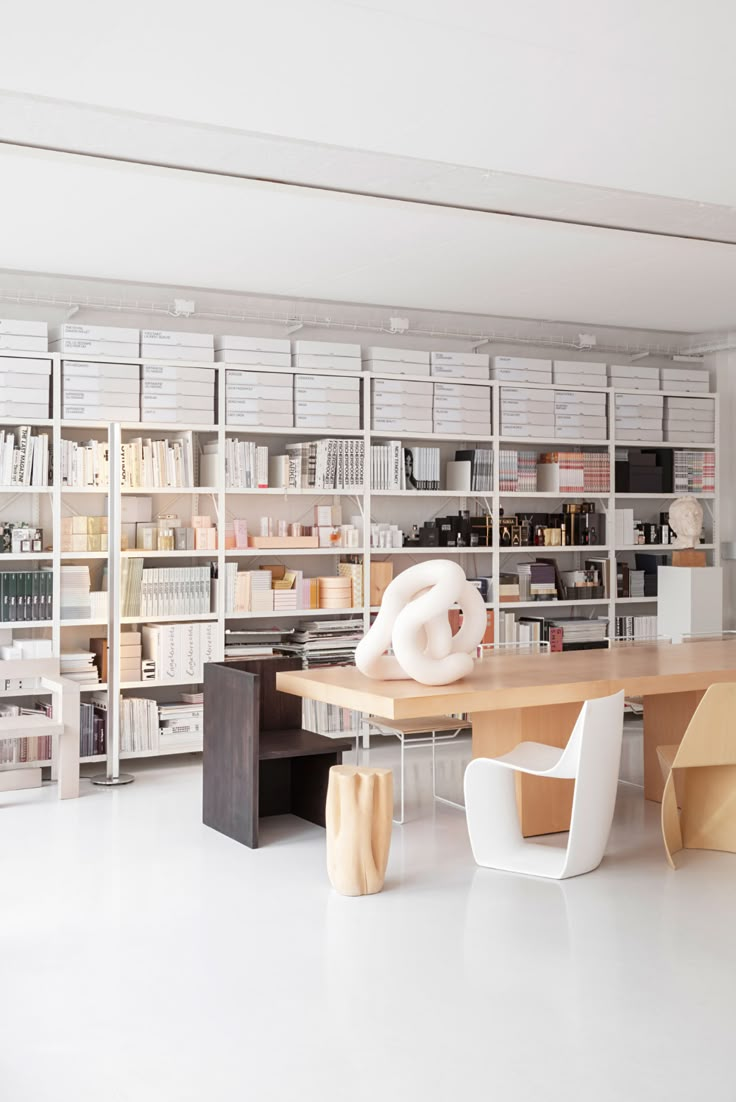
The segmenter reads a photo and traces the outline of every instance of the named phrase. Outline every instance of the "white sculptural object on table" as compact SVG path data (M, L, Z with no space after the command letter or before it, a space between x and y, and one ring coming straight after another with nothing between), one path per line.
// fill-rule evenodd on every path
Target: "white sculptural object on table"
M672 545L675 548L693 548L698 546L703 525L703 509L697 498L691 495L677 498L672 504L669 511L669 525L677 535Z
M428 686L449 684L471 674L474 656L486 630L486 608L479 591L468 582L461 566L449 560L435 560L416 565L398 575L386 588L378 615L372 627L356 648L355 664L366 676L380 680L411 679ZM453 636L448 616L449 609L457 604L462 612L462 626ZM385 654L389 647L393 648L394 656Z

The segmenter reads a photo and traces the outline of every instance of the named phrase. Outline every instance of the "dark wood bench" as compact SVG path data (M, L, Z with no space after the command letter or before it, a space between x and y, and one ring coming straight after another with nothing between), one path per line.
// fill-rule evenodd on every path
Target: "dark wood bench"
M259 846L259 817L290 813L321 826L325 826L325 806L329 769L342 761L342 753L354 748L351 738L329 738L301 728L301 698L278 692L274 681L277 671L301 669L300 659L275 657L206 664L204 674L203 823L253 849Z

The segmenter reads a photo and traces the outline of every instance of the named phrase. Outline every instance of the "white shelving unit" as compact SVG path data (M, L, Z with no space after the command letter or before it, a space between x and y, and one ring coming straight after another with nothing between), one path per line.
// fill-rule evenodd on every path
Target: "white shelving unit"
M215 369L218 379L217 425L125 422L121 427L123 434L165 435L190 430L218 443L217 485L121 489L120 495L152 496L161 510L184 498L194 514L201 509L200 497L209 500L218 528L218 550L167 552L127 551L125 556L175 563L212 561L217 569L216 599L212 613L189 617L119 616L119 624L164 623L188 620L218 622L221 658L226 629L242 623L287 623L309 618L362 615L365 629L371 624L370 577L372 560L393 560L398 571L425 557L441 556L458 559L469 573L493 577L495 594L500 570L511 569L516 556L552 555L563 564L581 564L585 557L608 557L614 592L617 555L641 551L665 555L669 549L649 546L624 548L612 546L614 508L639 503L651 516L658 501L664 511L673 494L616 492L613 479L617 446L715 451L716 459L716 492L699 495L705 508L709 542L703 545L713 563L719 563L718 496L718 443L686 444L616 441L613 414L616 393L643 393L622 388L585 387L606 394L609 434L603 439L518 438L500 435L499 389L517 384L528 390L576 390L569 385L504 383L488 380L456 380L464 386L477 386L491 390L493 432L477 436L373 432L371 426L371 378L398 378L379 373L315 370L314 374L359 377L362 381L363 429L351 431L225 425L225 371L240 365L160 360L156 363ZM366 480L370 474L370 445L398 438L405 444L436 444L442 448L443 460L459 449L490 445L494 462L494 490L484 492L372 490L367 482L358 490L302 489L227 489L225 485L225 439L230 436L255 440L273 449L292 441L336 437L360 439L364 442ZM55 654L68 647L80 647L89 636L105 634L106 623L98 620L59 620L60 567L63 562L105 563L108 552L60 552L60 519L66 509L79 513L103 513L106 487L61 487L58 458L62 437L106 439L107 423L61 419L61 357L53 354L22 354L52 362L52 419L15 421L50 430L55 479L51 487L0 487L0 509L13 509L38 525L43 519L45 540L54 549L37 555L5 556L4 561L52 565L55 615L52 621L4 625L51 637ZM604 545L580 547L499 547L496 523L493 546L466 548L370 548L371 520L389 520L409 531L413 523L466 508L498 516L519 511L554 511L559 502L594 499L606 515L607 539ZM265 613L225 613L223 583L227 561L295 561L311 559L325 572L343 555L358 556L363 560L365 602L360 608L340 610L314 609ZM234 515L247 517L255 531L257 518L274 508L291 510L290 519L310 523L312 504L329 499L362 515L362 548L262 549L225 549L225 525ZM608 494L499 491L500 449L541 450L591 448L607 452L613 481ZM618 608L652 610L657 598L616 598L615 593L606 598L558 602L488 603L495 612L535 608L614 617ZM123 682L122 693L163 692L175 682ZM302 373L303 369L257 367L258 372ZM666 396L699 397L685 392L655 391ZM117 359L105 361L141 365L142 359ZM105 363L100 357L79 356L74 359ZM715 404L718 441L718 395L709 393ZM426 382L427 376L401 376ZM152 756L124 753L120 757Z

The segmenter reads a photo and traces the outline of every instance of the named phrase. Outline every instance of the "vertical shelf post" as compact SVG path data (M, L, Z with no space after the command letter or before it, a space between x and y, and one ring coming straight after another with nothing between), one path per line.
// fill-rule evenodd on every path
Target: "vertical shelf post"
M108 525L108 587L107 670L108 674L107 691L108 698L106 752L106 773L93 778L93 784L114 787L131 783L134 779L132 774L120 774L120 685L119 646L121 627L121 429L120 422L110 422L108 431L109 453Z

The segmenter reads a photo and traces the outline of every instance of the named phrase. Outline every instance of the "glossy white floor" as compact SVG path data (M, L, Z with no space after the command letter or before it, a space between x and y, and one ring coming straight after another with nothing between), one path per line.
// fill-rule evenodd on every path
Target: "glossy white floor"
M292 818L269 821L264 848L251 852L201 826L200 765L187 761L140 769L135 784L118 792L83 786L83 799L59 804L52 789L0 796L0 1097L6 1102L232 1102L471 1099L595 1101L733 1099L732 1065L736 890L736 855L688 854L676 874L668 870L658 832L658 807L644 803L637 788L622 784L608 857L596 873L559 884L502 874L474 867L461 813L429 804L427 757L416 751L409 768L412 799L421 784L422 816L395 830L386 891L357 901L333 894L324 875L324 832ZM458 784L464 748L446 755L443 785Z

